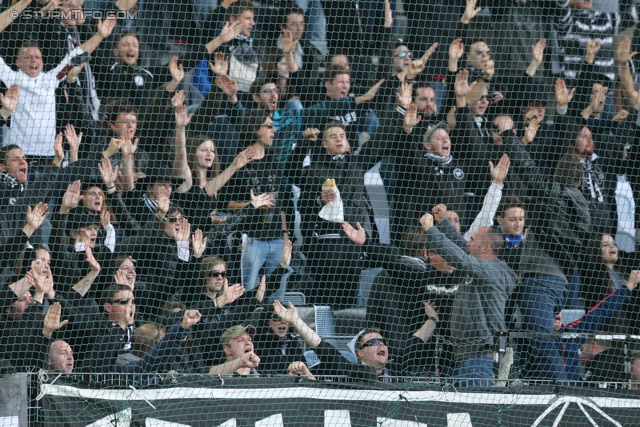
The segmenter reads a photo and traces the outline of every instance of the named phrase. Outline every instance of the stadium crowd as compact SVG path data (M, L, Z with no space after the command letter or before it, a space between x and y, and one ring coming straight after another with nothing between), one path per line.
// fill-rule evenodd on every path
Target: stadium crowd
M639 266L635 230L640 230L640 135L637 12L634 0L619 0L617 11L596 10L592 0L334 0L189 2L118 0L3 0L0 18L0 58L2 147L0 151L0 281L2 370L8 372L41 369L70 374L148 374L146 384L156 384L168 372L226 375L304 375L315 381L336 374L357 381L450 378L460 386L493 386L501 359L512 372L505 377L570 385L620 382L635 388L640 382L640 347L635 342L561 337L560 332L640 335ZM285 301L286 292L301 291L307 304L341 310L358 306L362 270L381 267L366 300L366 325L342 352L305 322L297 307ZM378 164L389 207L390 244L384 244L367 192L366 174ZM525 332L507 341L516 354L504 353L507 332Z

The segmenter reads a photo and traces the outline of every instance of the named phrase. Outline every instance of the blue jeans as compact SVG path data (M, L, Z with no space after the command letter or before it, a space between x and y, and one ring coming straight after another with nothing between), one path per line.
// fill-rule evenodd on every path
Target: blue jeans
M268 276L276 269L281 261L282 254L284 247L284 239L270 240L261 240L249 238L241 257L242 283L247 291L254 289L259 284L261 276L265 275Z
M492 354L480 356L472 357L461 362L458 362L454 370L454 378L460 379L457 382L458 387L490 387L494 385L493 358Z
M552 334L555 315L563 309L567 295L567 282L561 278L550 276L537 276L524 278L521 285L522 289L518 303L522 314L523 329L528 332ZM524 374L525 378L555 380L566 380L566 373L562 362L561 351L558 340L548 336L548 338L533 338L526 340L522 350L522 355L526 360L525 370Z

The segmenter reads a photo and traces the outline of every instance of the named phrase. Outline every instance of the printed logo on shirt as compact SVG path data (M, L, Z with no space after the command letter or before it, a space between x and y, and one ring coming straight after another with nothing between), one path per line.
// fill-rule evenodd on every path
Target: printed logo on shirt
M455 168L453 171L453 175L457 180L461 180L463 179L465 175L463 170L459 168Z
M340 122L345 126L349 126L349 124L357 121L357 116L356 112L351 112L343 116L338 116L330 117L331 120L335 120Z
M137 74L134 78L134 84L135 82L136 86L141 87L144 85L144 79L142 76L138 75Z

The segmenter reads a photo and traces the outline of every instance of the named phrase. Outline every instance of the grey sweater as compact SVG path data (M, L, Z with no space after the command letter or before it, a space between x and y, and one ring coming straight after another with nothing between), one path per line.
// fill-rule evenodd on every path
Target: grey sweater
M456 346L456 361L462 361L474 356L488 353L488 346L493 346L493 332L507 332L504 313L506 301L515 288L519 279L512 269L503 261L499 259L488 261L469 255L465 240L445 219L439 229L432 226L426 234L429 248L444 258L447 263L469 276L459 287L453 305L450 323L452 341Z

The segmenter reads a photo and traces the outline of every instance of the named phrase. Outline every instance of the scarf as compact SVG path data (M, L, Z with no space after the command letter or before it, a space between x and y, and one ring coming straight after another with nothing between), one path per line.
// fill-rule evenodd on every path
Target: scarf
M441 156L427 152L423 153L423 157L427 158L432 161L432 162L437 163L441 166L445 166L449 165L452 161L453 159L451 154L447 157L445 157Z
M155 214L157 210L158 206L158 205L153 199L149 198L147 193L143 194L143 201L145 205L151 212Z
M248 64L255 64L259 62L257 54L253 47L253 41L251 37L249 37L239 34L234 39L236 46L232 49L232 53L236 58L240 62Z
M503 233L500 227L497 227L497 230L502 233L505 239L506 243L505 248L510 249L518 248L522 243L525 235L513 236L506 233Z

